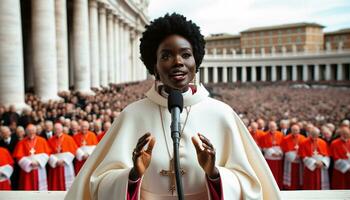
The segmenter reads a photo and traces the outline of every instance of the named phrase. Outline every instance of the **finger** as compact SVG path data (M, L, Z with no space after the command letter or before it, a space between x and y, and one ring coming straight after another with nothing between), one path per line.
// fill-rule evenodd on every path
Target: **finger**
M154 147L156 141L154 137L151 137L149 142L148 147L146 151L147 153L152 154L152 151Z
M144 140L139 142L137 145L135 150L137 151L141 151L144 147L149 141L151 137L150 135L149 137L144 139Z
M206 149L213 150L213 148L205 143L203 143L202 146Z
M203 135L198 133L199 137L200 138L202 142L206 144L212 148L213 148L213 146L209 140L208 138L207 138Z
M197 153L198 153L204 150L203 145L202 147L202 143L201 141L197 135L196 135L191 138L192 140L192 142L195 148Z
M142 141L151 135L148 131L147 134L146 132L143 136L139 138L138 143L141 141Z

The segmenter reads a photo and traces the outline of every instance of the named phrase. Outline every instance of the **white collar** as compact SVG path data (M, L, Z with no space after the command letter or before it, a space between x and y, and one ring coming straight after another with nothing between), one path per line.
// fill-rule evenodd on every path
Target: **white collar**
M5 142L9 144L11 141L11 136L8 138L3 140L5 141Z
M197 90L193 95L191 90L186 91L188 92L183 93L184 105L184 107L191 106L200 102L208 97L209 93L204 87L201 83L200 85L197 85ZM159 105L163 107L167 107L167 98L166 98L161 95L155 90L155 86L153 85L146 93L146 95L150 100Z

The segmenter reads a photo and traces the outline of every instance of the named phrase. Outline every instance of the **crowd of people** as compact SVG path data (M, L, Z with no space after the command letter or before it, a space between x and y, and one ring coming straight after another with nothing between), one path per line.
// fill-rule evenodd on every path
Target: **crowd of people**
M295 88L288 86L252 86L232 87L232 85L208 85L209 90L213 97L225 102L231 106L240 116L260 148L275 177L280 189L350 189L350 145L349 136L350 94L349 90L330 88ZM38 97L30 93L26 94L26 102L32 109L24 109L19 115L14 106L6 107L0 105L0 190L67 190L71 185L75 176L121 111L129 104L144 97L145 92L151 87L154 81L149 80L139 83L116 85L94 90L95 95L88 96L75 92L63 92L59 94L61 100L57 101L41 102ZM346 178L343 185L342 178Z
M346 119L337 127L330 123L324 125L320 128L311 123L304 124L295 118L288 120L281 120L279 125L274 121L270 121L265 126L265 121L261 118L250 123L248 129L260 149L268 164L280 189L289 190L300 190L298 189L311 190L342 189L350 189L350 121Z

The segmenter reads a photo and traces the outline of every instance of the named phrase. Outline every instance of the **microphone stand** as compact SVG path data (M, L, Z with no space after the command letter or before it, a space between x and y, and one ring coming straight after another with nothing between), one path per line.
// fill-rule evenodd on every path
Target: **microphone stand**
M176 180L176 186L178 197L179 200L184 200L183 188L182 183L180 171L179 151L179 146L181 135L180 131L181 127L180 122L176 120L172 120L171 127L171 135L173 142L173 147L174 165ZM180 109L176 107L175 108L171 113L172 117L172 119L176 119L175 115L179 116L180 114Z

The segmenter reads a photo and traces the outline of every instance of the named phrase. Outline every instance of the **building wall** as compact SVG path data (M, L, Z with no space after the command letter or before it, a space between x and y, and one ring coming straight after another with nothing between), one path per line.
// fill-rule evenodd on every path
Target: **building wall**
M253 30L242 31L240 35L236 35L226 36L225 38L212 36L206 38L207 43L206 47L209 53L212 54L214 48L217 54L221 54L225 47L228 54L231 48L238 49L240 50L235 53L242 54L240 53L251 54L255 51L255 54L261 54L263 50L266 53L271 53L274 51L275 53L290 52L317 52L326 49L326 43L329 42L332 50L338 49L340 45L344 49L350 49L350 30L330 33L323 33L323 26L315 24L301 23L299 26L291 25L289 28L288 25L281 25L281 28L272 27L266 27L266 29L261 28L257 30L251 29Z
M327 43L329 43L332 50L336 50L338 49L340 45L342 45L344 49L350 49L350 30L343 32L327 33L325 34L324 49L327 49Z

